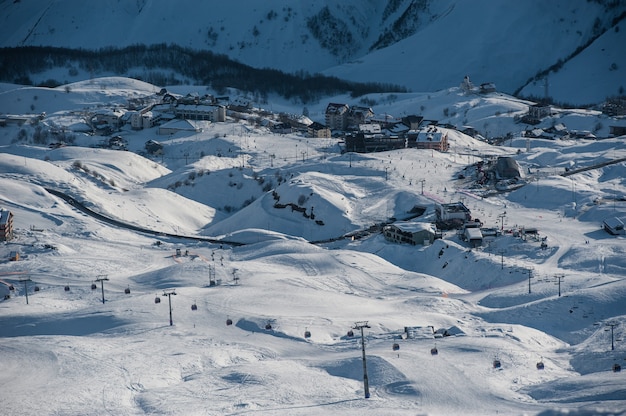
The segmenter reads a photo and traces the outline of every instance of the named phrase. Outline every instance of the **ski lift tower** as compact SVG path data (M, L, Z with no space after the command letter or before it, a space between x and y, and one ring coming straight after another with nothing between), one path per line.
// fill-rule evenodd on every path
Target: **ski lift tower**
M30 277L26 277L24 278L20 278L19 281L24 283L24 289L26 302L27 306L29 304L28 293L28 289L27 282L28 282L32 281Z
M104 288L104 281L108 281L109 280L107 276L105 275L99 275L95 281L95 282L99 282L101 283L102 301L103 305L105 303Z
M171 295L176 295L176 294L175 290L172 290L168 291L164 291L163 296L167 296L169 301L169 312L170 322L170 326L173 326L172 312Z
M364 333L363 328L370 328L367 321L362 321L360 322L356 322L353 329L359 329L361 333L362 352L363 370L364 393L366 399L370 397L368 376L367 373L366 359L365 346Z

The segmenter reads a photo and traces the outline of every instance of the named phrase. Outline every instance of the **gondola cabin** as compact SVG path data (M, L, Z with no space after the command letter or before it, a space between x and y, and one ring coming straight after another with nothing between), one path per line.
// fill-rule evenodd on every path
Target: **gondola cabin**
M501 368L501 364L500 360L496 359L493 362L493 367L494 369L498 369Z
M271 330L272 328L271 324L269 323L268 322L265 326L266 331L267 330Z
M125 294L130 294L131 293L130 288L127 287L125 290Z
M233 321L232 323L232 319L228 318L226 321L226 325L228 326L232 325Z
M194 304L191 305L191 310L193 311L197 310L197 306L195 302Z
M306 330L304 334L305 339L306 338L310 338L311 336L311 332L308 330Z
M354 336L354 332L351 330L350 329L347 333L347 337L352 337Z
M39 286L35 286L34 289L35 292L37 292L41 289L40 288Z
M66 285L64 288L64 290L67 291L65 292L70 291L70 287Z
M430 351L431 355L438 355L438 351L436 347L433 347Z
M619 364L615 363L612 368L613 370L613 372L620 372L621 370L621 366Z
M156 305L157 304L161 302L161 298L158 296L156 296L154 301Z
M401 348L400 347L398 343L394 343L392 347L393 351L397 351Z
M541 362L537 362L536 367L539 370L543 370L544 368L544 363L540 361Z
M94 283L91 284L91 289L93 290L97 289L97 285Z

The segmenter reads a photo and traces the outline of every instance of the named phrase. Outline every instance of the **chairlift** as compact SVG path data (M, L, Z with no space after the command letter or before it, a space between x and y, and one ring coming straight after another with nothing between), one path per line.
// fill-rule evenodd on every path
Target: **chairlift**
M620 372L621 370L621 366L619 364L615 363L612 368L613 370L613 372Z
M267 330L271 330L272 328L271 324L269 323L268 322L265 326L266 331Z
M64 290L67 291L65 292L70 291L70 289L69 285L66 285L64 288Z
M125 294L130 294L131 292L129 287L128 286L125 290Z
M347 333L348 338L349 337L353 337L354 336L354 332L351 330L350 329Z
M39 286L35 286L34 289L35 292L37 292L41 289L40 288Z
M540 362L537 362L536 367L539 370L543 370L544 368L545 367L543 362L542 361L538 361Z
M493 362L493 368L496 369L501 368L501 363L499 359L495 359Z
M438 355L438 349L436 347L432 347L430 351L431 355Z
M232 325L233 321L232 323L232 319L228 318L227 317L226 324L228 326Z
M94 283L91 284L91 289L93 290L97 289L97 285Z
M193 311L197 310L197 306L196 303L193 303L191 306L191 310Z
M311 336L311 332L307 329L306 331L305 329L304 337L306 338L310 338Z
M392 347L393 351L396 351L400 349L400 347L398 343L394 343Z
M158 296L156 296L154 301L156 305L157 304L161 302L161 298Z

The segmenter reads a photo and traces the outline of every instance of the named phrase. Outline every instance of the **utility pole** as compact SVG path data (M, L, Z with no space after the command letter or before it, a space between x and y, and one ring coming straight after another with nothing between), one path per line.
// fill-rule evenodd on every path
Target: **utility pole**
M108 281L109 280L107 276L105 275L100 275L102 276L98 276L98 278L94 281L102 283L101 284L102 297L102 301L103 305L105 303L104 288L104 281Z
M20 278L19 281L24 283L24 287L26 303L27 305L29 304L28 293L27 282L32 281L29 277L25 278Z
M558 274L554 276L557 280L558 288L558 295L560 298L561 294L561 282L564 278L564 274Z
M353 329L360 329L361 334L362 352L363 369L364 393L366 399L370 397L369 388L369 384L367 372L366 360L365 345L364 332L363 328L370 328L367 321L361 321L363 322L358 322L354 325Z
M168 291L164 291L163 296L167 296L169 301L169 308L170 326L172 326L173 325L172 312L171 295L176 295L176 294L175 290L172 290Z

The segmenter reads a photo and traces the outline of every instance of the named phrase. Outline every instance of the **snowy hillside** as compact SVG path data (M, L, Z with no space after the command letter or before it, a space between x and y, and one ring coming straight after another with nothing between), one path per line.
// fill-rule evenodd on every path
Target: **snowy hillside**
M341 1L294 2L283 0L261 3L256 1L214 2L147 0L120 3L112 0L89 3L78 1L4 1L0 2L0 47L55 46L89 50L143 44L171 44L223 54L257 68L274 68L289 72L322 73L350 80L398 84L416 92L435 91L455 86L468 74L478 82L494 82L500 90L510 94L520 90L525 95L544 96L546 92L556 101L577 104L600 103L608 96L623 94L626 59L620 46L626 42L624 30L619 30L626 11L623 2L583 1L546 1L537 0L518 2L440 0L436 1ZM95 76L132 74L92 74L85 68L73 68L69 61L60 82L71 82ZM47 74L31 74L36 83L49 79Z
M626 415L625 372L612 370L626 363L624 332L626 321L626 239L602 230L604 219L626 218L625 137L607 138L609 126L624 123L592 111L556 109L538 128L562 123L572 130L593 131L601 138L523 138L524 126L515 122L528 103L503 94L469 95L455 88L432 93L399 94L393 101L374 95L376 113L397 116L417 113L446 122L478 126L509 138L496 147L449 128L450 152L405 149L376 153L341 153L337 139L313 139L298 133L274 134L260 123L232 120L202 124L202 131L160 136L157 127L134 131L126 124L119 133L128 141L128 151L99 148L103 136L81 133L85 115L97 108L115 108L127 99L155 92L157 87L129 79L103 78L71 85L71 92L4 85L0 94L0 110L15 115L0 128L0 207L14 213L15 238L0 245L0 346L3 412L12 415L52 414L293 415L341 414L350 415ZM462 202L494 235L475 248L451 229L427 246L395 243L386 239L377 226L407 219L424 223L434 222L437 203ZM523 179L500 192L479 183L481 164L499 156L512 157L523 171ZM34 142L42 127L71 136L74 145L53 148ZM163 143L163 155L148 156L143 145L151 138ZM298 111L276 98L273 111ZM310 106L310 118L319 120L325 106ZM193 91L189 86L168 88L177 95ZM331 102L348 102L350 97L328 97ZM365 339L365 362L361 342L361 328Z

